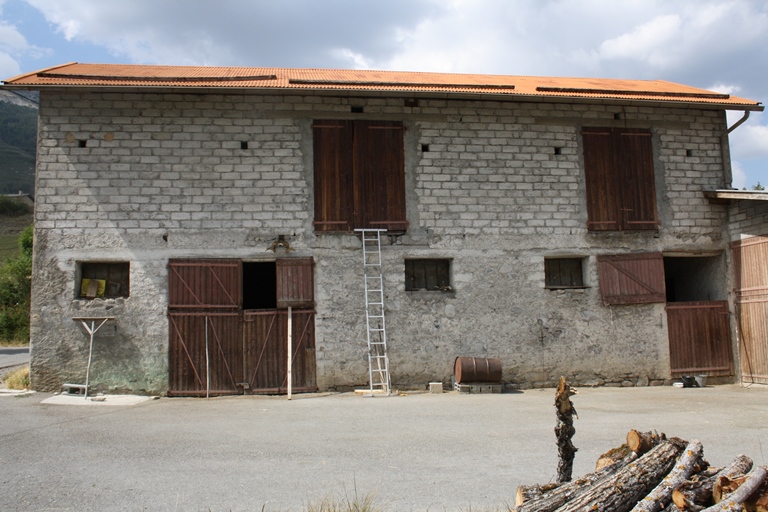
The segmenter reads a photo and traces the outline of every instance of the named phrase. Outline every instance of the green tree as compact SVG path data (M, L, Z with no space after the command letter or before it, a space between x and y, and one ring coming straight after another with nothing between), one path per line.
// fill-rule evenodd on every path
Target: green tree
M33 227L29 225L21 234L18 241L20 252L18 256L7 260L0 267L0 341L7 343L21 344L27 342L29 338L29 315L31 284L31 274Z

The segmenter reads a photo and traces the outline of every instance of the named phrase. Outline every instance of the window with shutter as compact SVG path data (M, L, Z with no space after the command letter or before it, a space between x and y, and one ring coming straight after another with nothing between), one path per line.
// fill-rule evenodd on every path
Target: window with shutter
M601 293L603 300L606 304L615 305L665 302L666 298L663 257L661 253L633 253L616 255L599 255L597 259Z
M405 291L421 291L419 290L448 292L453 291L450 279L450 273L451 259L405 259Z
M582 132L588 216L588 229L592 231L654 230L658 228L651 133L647 130L610 128L584 128Z
M550 289L569 288L584 288L583 269L584 259L579 257L573 258L545 258L545 287Z
M405 204L403 125L399 122L318 120L313 123L314 141L315 217L314 224L316 232L343 232L364 228L386 229L392 231L405 231L408 226Z

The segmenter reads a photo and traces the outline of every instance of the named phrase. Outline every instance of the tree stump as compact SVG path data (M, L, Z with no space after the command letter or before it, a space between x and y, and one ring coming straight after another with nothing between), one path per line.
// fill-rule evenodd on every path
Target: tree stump
M572 442L572 438L575 433L575 429L573 425L573 416L577 414L569 397L576 393L567 382L564 376L561 376L556 393L555 402L557 420L555 431L557 442L559 458L557 478L556 482L560 484L571 481L572 477L573 462L577 449Z

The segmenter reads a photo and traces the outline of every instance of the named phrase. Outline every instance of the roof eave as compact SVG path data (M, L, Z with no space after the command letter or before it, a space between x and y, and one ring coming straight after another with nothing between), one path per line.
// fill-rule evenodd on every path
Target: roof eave
M554 95L515 93L484 93L433 91L395 90L388 89L318 88L307 89L274 87L230 87L149 85L118 85L114 86L94 85L37 85L8 83L32 74L9 79L0 85L0 89L48 91L122 92L135 93L141 92L187 94L213 93L222 94L253 94L355 97L406 97L434 99L537 102L626 105L639 106L666 106L720 110L753 111L762 112L765 108L761 103L727 103L609 97Z

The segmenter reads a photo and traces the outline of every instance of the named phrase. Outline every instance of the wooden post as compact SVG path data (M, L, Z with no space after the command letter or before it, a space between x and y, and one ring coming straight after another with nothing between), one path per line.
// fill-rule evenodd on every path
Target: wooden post
M557 483L561 484L566 482L570 482L572 477L573 462L577 449L573 444L571 440L575 433L575 429L573 425L573 416L577 414L569 397L575 393L567 382L564 376L561 376L556 394L555 402L557 421L555 429L559 456Z
M292 399L292 327L292 308L288 306L287 323L288 321L287 330L287 393L288 401Z
M209 399L210 397L210 369L209 346L209 341L208 326L209 318L206 314L205 319L205 339L206 361L206 398Z

